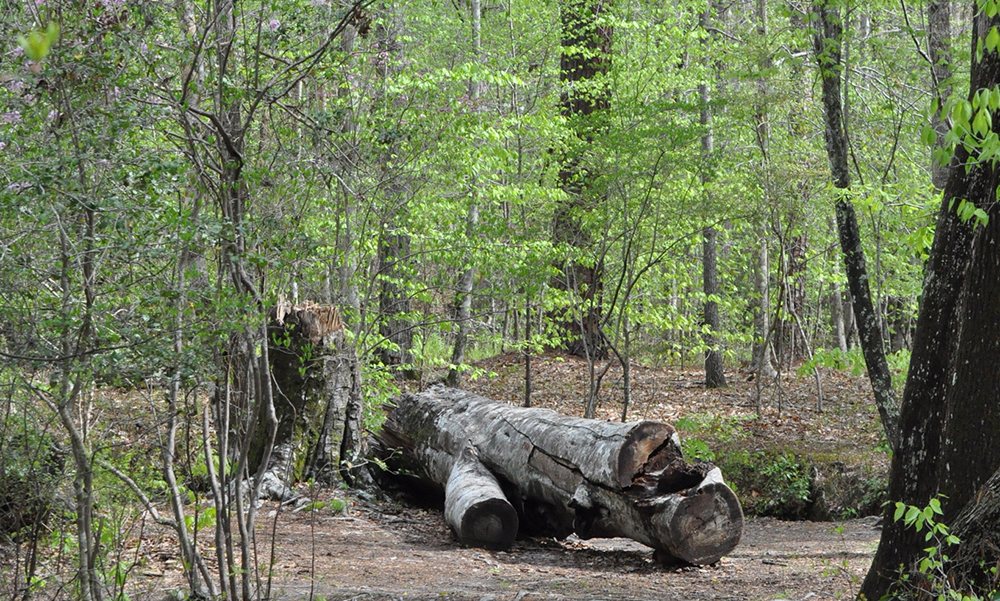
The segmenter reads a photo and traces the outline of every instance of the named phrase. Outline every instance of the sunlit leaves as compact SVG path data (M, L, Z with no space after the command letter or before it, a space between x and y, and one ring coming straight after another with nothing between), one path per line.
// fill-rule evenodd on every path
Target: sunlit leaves
M51 22L45 30L41 30L31 31L27 36L21 35L18 36L18 43L28 58L37 63L41 62L45 59L53 45L58 41L60 28L57 22Z

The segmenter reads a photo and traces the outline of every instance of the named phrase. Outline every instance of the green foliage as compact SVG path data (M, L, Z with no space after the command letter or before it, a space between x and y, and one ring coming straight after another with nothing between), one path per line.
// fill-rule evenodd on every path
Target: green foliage
M948 574L949 550L961 545L960 539L949 532L949 528L941 519L943 515L940 498L931 498L926 507L919 507L896 502L893 517L894 521L902 523L907 527L924 534L924 539L930 546L923 549L925 554L918 563L914 574L904 572L896 586L897 593L910 594L917 591L938 601L978 601L993 600L1000 596L1000 591L973 591L960 589ZM993 567L983 569L995 576L997 567Z
M45 59L53 45L55 45L59 38L59 24L51 21L44 31L32 31L26 36L18 35L18 43L27 57L38 64Z
M0 465L0 534L19 540L25 537L37 536L47 528L53 515L61 512L57 498L57 493L65 475L65 453L59 446L51 433L33 421L21 420L8 412L5 421L0 424L0 455L4 458Z

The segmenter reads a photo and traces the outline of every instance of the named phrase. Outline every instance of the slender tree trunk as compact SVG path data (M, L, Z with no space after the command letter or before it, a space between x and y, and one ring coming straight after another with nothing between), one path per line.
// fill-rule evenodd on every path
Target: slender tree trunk
M361 303L355 276L358 269L358 259L354 226L356 207L355 191L344 182L350 182L355 186L359 185L358 165L360 160L358 149L359 122L351 99L352 93L350 85L340 85L337 93L347 106L340 129L347 141L343 142L337 168L341 172L336 185L343 203L343 210L337 233L336 243L337 255L340 260L335 269L338 283L336 296L329 301L343 308L346 325L355 328L355 335L363 328L360 322ZM357 28L349 23L342 34L340 48L342 53L347 57L342 76L346 84L355 63L354 49L358 34Z
M835 284L830 295L831 318L837 345L840 351L844 353L848 353L847 337L844 313L844 305L840 285Z
M770 340L770 320L769 253L766 239L762 239L757 247L754 274L754 284L755 296L753 309L754 313L754 339L752 349L752 368L759 378L771 378L775 376L776 372L773 364Z
M776 374L772 359L771 332L769 317L770 306L769 267L769 251L767 237L761 237L755 253L754 288L755 292L754 309L754 340L752 348L752 368L757 375L759 387L761 377L773 378ZM766 204L771 201L770 124L769 101L770 90L766 77L762 75L757 79L758 97L755 112L755 130L758 147L761 157L760 163L762 184ZM766 0L755 0L756 33L760 41L766 40L768 32L768 13ZM766 72L772 65L770 49L760 48L758 65L761 73Z
M719 292L717 261L718 231L712 226L708 226L703 229L703 256L702 254L704 305L704 320L707 330L704 340L706 346L705 357L705 382L707 388L718 388L727 386L718 334L721 330L721 320L717 300ZM711 97L708 85L703 83L698 86L700 107L700 124L704 129L701 140L703 165L700 177L703 188L708 199L706 205L711 206L710 184L713 182L714 136L710 103ZM702 28L708 31L711 27L711 6L702 13Z
M416 379L417 375L412 365L413 328L410 317L411 303L406 284L411 277L409 273L411 238L407 228L408 206L408 193L402 183L396 157L398 144L388 126L395 118L387 90L391 79L401 67L403 58L402 27L398 7L393 6L379 29L380 44L385 53L385 63L380 67L381 88L378 101L382 112L381 120L387 130L381 135L384 145L381 162L386 166L379 187L387 209L378 245L379 308L380 318L379 331L385 342L380 352L382 364L396 371L397 375L409 379Z
M458 331L455 338L451 359L451 366L445 381L452 387L458 384L462 366L465 362L465 354L468 344L471 321L472 295L475 273L472 263L470 250L467 257L469 264L459 278L455 300ZM469 192L469 205L466 226L466 239L471 246L479 219L478 192L478 182L473 176ZM470 0L469 4L472 27L472 45L473 55L478 63L481 57L481 0ZM477 104L480 97L480 82L473 78L468 83L468 94L473 110L478 110Z
M861 345L876 402L889 443L894 449L898 442L899 407L885 355L884 344L869 290L869 279L855 209L849 197L848 141L842 108L841 89L841 64L842 12L835 0L818 0L814 7L819 20L814 49L821 76L827 152L834 185L840 192L835 200L836 216L840 244L855 314L858 321Z
M950 128L948 121L942 115L942 110L952 93L951 78L951 54L950 50L951 34L951 13L950 0L932 0L927 7L928 38L929 56L931 63L932 84L937 102L937 110L931 114L931 126L937 135L933 148L933 154L940 154L945 146L945 137ZM931 163L932 182L936 189L943 190L947 182L949 174L948 162L932 156Z

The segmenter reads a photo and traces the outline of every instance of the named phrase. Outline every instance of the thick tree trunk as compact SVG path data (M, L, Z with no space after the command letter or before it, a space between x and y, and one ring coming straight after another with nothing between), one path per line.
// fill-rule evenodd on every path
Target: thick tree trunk
M286 301L280 301L272 313L268 332L269 354L272 375L276 390L275 411L278 425L264 478L264 494L285 501L295 496L289 485L305 476L329 484L336 479L344 462L353 458L359 438L360 392L360 367L353 349L344 341L344 328L337 309L307 303L293 306ZM256 471L265 454L268 438L265 424L261 421L257 427L249 458L251 472Z
M704 337L706 346L705 357L705 383L707 388L719 388L727 385L724 369L722 353L717 334L721 327L721 321L718 306L717 296L719 292L717 264L717 244L718 232L711 226L704 228L703 253L703 290L705 294L704 315L705 324L708 330Z
M830 0L817 0L814 7L819 19L814 50L821 76L827 152L834 186L843 192L836 198L835 205L838 233L855 315L858 322L860 341L877 406L888 441L894 449L898 443L899 407L885 355L883 339L871 299L866 264L855 211L848 194L850 183L848 160L848 144L841 97L841 63L842 11Z
M529 409L502 404L460 390L437 387L426 392L400 396L378 436L379 454L394 467L408 470L443 488L452 477L465 445L474 445L482 465L496 477L501 490L518 513L521 534L564 537L574 532L583 538L624 536L655 548L662 561L711 564L738 545L744 520L738 500L714 466L705 463L689 464L683 460L676 432L669 425L652 422L615 423L564 416L545 409ZM496 486L483 497L496 505L502 505Z
M1000 208L996 201L997 168L991 160L980 160L975 149L963 144L957 146L937 221L934 240L927 266L907 380L904 391L899 445L893 455L889 486L889 499L921 507L937 494L943 494L942 506L946 520L964 508L959 524L972 520L984 498L976 493L1000 465L1000 405L995 401L1000 393L1000 372L995 367L996 352L1000 351L1000 271ZM880 544L860 592L869 599L880 599L898 577L900 566L909 574L927 546L924 534L887 519ZM987 49L976 61L976 47L983 44L989 31L1000 24L1000 17L988 18L974 7L970 102L980 90L1000 85L1000 54ZM988 224L978 226L974 220L962 221L955 205L961 200L971 202L988 216ZM995 565L1000 556L994 547L987 565ZM983 495L989 494L995 483L991 481Z
M610 8L605 0L566 0L561 9L561 33L560 80L564 87L560 102L561 113L567 119L579 142L577 148L561 158L559 182L568 199L554 212L553 239L557 245L565 245L588 252L591 245L590 235L583 226L583 215L605 196L593 184L595 177L590 171L588 150L596 132L601 131L610 100L606 87L598 80L609 72L611 57L612 28L599 20ZM566 340L564 346L569 353L594 360L605 358L607 353L602 328L601 292L603 266L599 263L588 263L572 259L559 266L562 274L554 286L572 293L575 306L564 311L559 319Z

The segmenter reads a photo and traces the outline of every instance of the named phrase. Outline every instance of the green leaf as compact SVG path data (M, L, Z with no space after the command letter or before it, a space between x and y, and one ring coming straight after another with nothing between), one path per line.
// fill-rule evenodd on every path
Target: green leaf
M52 47L58 39L59 35L59 25L52 21L44 31L32 31L26 36L18 36L18 42L28 58L35 62L41 62L47 55Z
M1000 34L998 32L996 27L991 27L986 37L985 44L985 48L990 51L995 51L997 47L1000 42Z
M897 502L895 511L893 521L899 521L905 513L906 509L906 505L901 502Z

